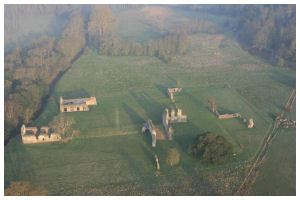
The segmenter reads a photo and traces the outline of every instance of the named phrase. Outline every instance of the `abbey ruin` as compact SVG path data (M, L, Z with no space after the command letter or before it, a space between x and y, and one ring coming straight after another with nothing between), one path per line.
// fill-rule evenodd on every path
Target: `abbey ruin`
M153 125L152 120L148 120L147 122L143 124L142 131L143 133L147 131L147 130L151 133L152 139L152 147L156 147L156 132L154 124Z
M93 96L89 98L67 99L63 99L63 97L60 97L60 112L76 112L85 111L89 111L89 106L92 105L97 105L96 97L94 96Z
M166 108L163 113L162 117L162 121L165 131L167 135L167 139L172 140L172 135L173 137L174 130L171 126L170 124L173 123L178 123L187 122L187 115L184 115L181 109L179 108L173 109L173 107L169 113L169 108Z
M174 93L178 93L182 91L182 88L168 88L167 92L172 102L176 101L175 100L174 97Z
M218 119L226 119L237 118L241 118L241 115L238 113L234 113L228 114L230 113L221 114L218 112L217 107L216 101L215 98L211 97L210 97L208 101L209 105L209 107L210 111L216 115Z
M61 138L60 134L53 132L51 132L50 128L46 126L40 127L41 128L35 127L27 127L23 124L21 128L21 135L22 141L24 144L43 143L52 142L56 142L61 140Z
M248 121L248 126L246 127L250 128L253 128L254 126L254 122L253 118L250 118Z

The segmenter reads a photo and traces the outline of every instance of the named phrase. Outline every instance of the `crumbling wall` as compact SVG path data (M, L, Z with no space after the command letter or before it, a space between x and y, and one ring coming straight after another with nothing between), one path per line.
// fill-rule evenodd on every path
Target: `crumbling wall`
M254 126L254 121L251 117L248 121L248 126L246 127L250 128L253 128Z
M21 133L22 141L24 144L43 143L60 141L61 139L61 138L60 134L53 132L49 132L49 127L41 127L40 129L37 127L27 127L23 124L21 128Z
M232 114L221 114L217 115L218 119L228 119L240 117L242 116L238 113L234 113Z
M152 142L152 147L156 147L156 133L154 123L153 125L152 120L149 120L143 125L142 132L146 132L144 131L149 130L150 134L151 132Z
M173 102L175 101L174 97L174 93L178 93L182 91L182 88L168 88L168 91L167 91L170 98Z
M169 115L169 110L166 108L163 113L162 120L163 125L165 130L167 134L167 138L170 140L172 140L172 135L173 137L174 130L171 126L170 123L178 123L187 122L187 115L184 115L181 109L177 108L175 109L171 109L171 111Z
M92 105L97 105L97 101L95 96L93 96L89 98L70 99L63 99L63 97L60 97L60 112L76 112L89 111L89 106Z

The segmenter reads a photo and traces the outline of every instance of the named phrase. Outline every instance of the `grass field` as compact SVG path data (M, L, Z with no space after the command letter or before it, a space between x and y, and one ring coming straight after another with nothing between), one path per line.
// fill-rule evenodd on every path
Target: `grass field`
M27 180L36 185L45 187L51 195L91 195L108 194L112 195L127 194L162 195L229 195L234 193L243 179L276 113L281 110L290 92L295 80L295 71L276 68L242 50L233 39L223 35L196 34L189 37L191 48L187 55L175 58L173 62L167 64L155 58L140 56L122 56L110 57L98 55L91 50L80 58L58 83L54 93L41 116L32 124L44 125L50 122L59 112L58 102L61 95L65 98L74 98L95 95L99 105L91 107L90 112L64 114L75 118L74 128L80 130L80 136L67 143L28 145L23 145L17 137L5 149L5 186L12 180ZM295 129L291 130L281 130L272 147L269 157L253 190L253 194L295 194L295 174ZM174 125L175 135L172 141L157 141L157 148L151 148L151 136L141 133L142 122L151 118L155 125L160 125L163 109L173 104L166 95L166 88L175 85L183 88L183 92L175 96L176 104L188 114L188 123ZM221 165L209 165L195 159L187 153L188 146L196 135L206 131L212 131L225 137L233 144L235 157ZM209 112L207 101L210 96L215 97L220 112L238 112L245 118L254 118L255 129L248 129L241 119L219 120ZM172 168L166 165L165 160L167 150L172 147L177 148L181 155L181 160L178 166ZM156 177L153 159L154 154L158 155L161 166L161 174ZM281 176L285 176L284 182L279 182L273 187L264 183L266 179L273 182L279 180ZM227 47L220 47L220 41L227 40ZM287 151L291 152L288 157L283 157ZM295 119L295 113L291 113L291 117ZM281 171L275 177L277 170ZM230 87L223 87L227 83ZM284 158L287 162L283 163Z

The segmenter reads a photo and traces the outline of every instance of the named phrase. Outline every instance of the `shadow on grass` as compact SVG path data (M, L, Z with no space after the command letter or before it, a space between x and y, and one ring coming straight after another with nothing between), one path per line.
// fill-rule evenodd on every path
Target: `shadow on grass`
M83 98L92 96L83 88L81 88L76 90L66 91L65 92L58 94L61 96L59 96L55 97L59 99L59 97L62 96L62 97L67 99L72 98Z
M168 86L165 84L157 84L155 85L156 87L163 95L164 96L168 98L169 98L168 93L167 95L167 90Z
M137 103L142 107L146 114L147 118L152 120L155 124L156 123L161 121L161 115L163 111L164 107L164 105L160 104L149 95L145 93L139 93L131 92L131 94Z
M28 180L33 179L31 178L35 176L35 171L30 168L31 166L32 160L24 144L22 144L21 139L18 135L10 142L6 148L11 148L11 150L6 152L5 155L4 162L4 166L5 174L10 174L4 180L4 184L5 188L8 187L11 181Z
M135 111L129 106L125 103L124 102L122 106L125 111L130 118L134 125L135 124L141 124L142 127L142 123L146 122L145 121L145 119L144 119Z
M220 115L225 114L230 114L237 113L237 111L235 111L225 108L219 107L218 110L219 114L222 114Z
M270 78L276 81L277 82L278 82L291 88L296 88L296 77L293 77L288 75L284 73L282 73L277 70L273 70L271 74L270 73Z
M187 96L192 102L200 107L204 107L204 106L208 108L208 102L207 105L204 105L202 101L198 99L194 96L187 92L185 91L187 90L183 90L183 95ZM207 99L208 101L208 98Z
M193 141L198 134L205 132L205 130L200 130L193 122L189 122L178 125L176 125L177 127L174 127L175 131L174 132L174 140L178 145L181 149L181 151L186 153L187 155L189 146ZM178 127L179 125L180 127Z

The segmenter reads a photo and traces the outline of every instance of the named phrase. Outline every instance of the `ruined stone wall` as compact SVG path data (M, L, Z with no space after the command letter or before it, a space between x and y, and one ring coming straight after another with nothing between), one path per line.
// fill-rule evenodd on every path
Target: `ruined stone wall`
M22 125L21 129L21 133L22 141L24 144L43 143L52 142L56 142L61 140L61 138L60 134L52 132L49 137L49 135L48 130L49 132L49 127L42 127L40 128L40 132L39 134L38 132L38 128L36 127L25 127L25 125ZM43 133L41 133L42 132L43 130Z
M174 93L181 92L182 88L168 88L168 94L171 100L174 101L175 101L174 98Z
M235 114L227 114L217 115L218 119L228 119L240 117L242 116L238 113L233 113Z
M37 137L33 135L31 136L23 136L22 138L22 142L25 144L43 143L54 142L60 141L61 139L60 135L56 133L52 133L50 137L45 135L40 135Z
M96 97L94 96L91 97L86 100L86 104L89 105L97 105Z
M82 105L78 106L74 105L61 105L61 112L76 112L85 111L89 111L89 107L86 105Z

